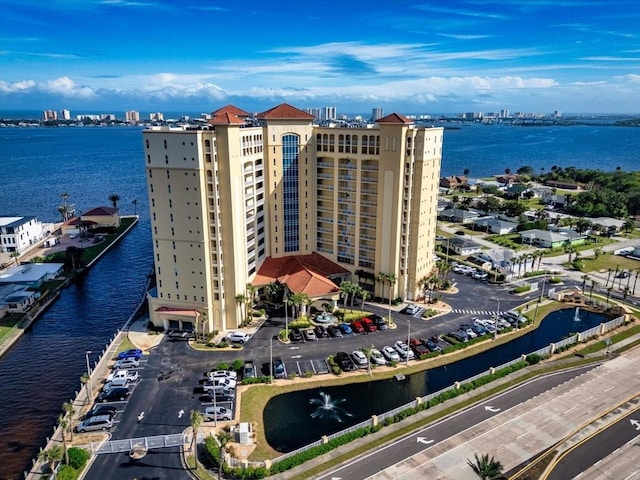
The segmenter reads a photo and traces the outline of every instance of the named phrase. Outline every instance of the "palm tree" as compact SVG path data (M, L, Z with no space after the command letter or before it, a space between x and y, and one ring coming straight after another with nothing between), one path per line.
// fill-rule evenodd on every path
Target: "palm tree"
M589 279L590 279L589 275L585 274L581 277L583 281L582 286L582 292L586 291L585 290L586 284Z
M235 296L236 303L239 305L240 311L242 321L243 323L246 317L244 313L244 307L247 300L247 297L243 294L241 293Z
M613 285L607 288L607 297L606 301L607 305L608 305L612 289L613 289Z
M81 383L85 385L87 398L86 403L88 404L91 400L91 392L89 386L90 375L89 374L85 372L80 378Z
M61 429L62 440L63 444L63 453L65 461L65 464L69 464L68 450L67 445L67 432L71 425L70 419L65 415L60 414L58 418L58 422Z
M70 196L68 193L64 192L60 194L61 199L62 197L63 204L57 208L58 212L61 214L63 222L66 222L75 212L73 205L67 203Z
M386 280L386 274L382 272L379 272L375 277L375 281L376 281L382 284L380 297L382 299L384 296L384 287Z
M117 203L120 199L119 195L113 193L108 196L109 201L111 201L113 206L113 208L117 208Z
M196 317L196 342L200 336L201 341L204 342L205 336L204 327L207 323L208 319L208 316L206 312L202 312L198 311Z
M221 478L222 466L224 462L223 453L226 444L232 440L232 436L230 432L224 430L218 434L217 438L220 450L220 461L218 471L218 479L220 480Z
M480 457L474 453L475 463L468 459L467 458L467 463L478 477L484 480L495 480L501 477L503 468L500 462L496 460L493 456L491 457L487 454L485 454Z
M608 270L608 274L607 279L605 285L606 286L608 285L610 277L611 277L611 274L613 270L610 267Z
M368 291L360 287L357 288L359 288L358 292L358 296L362 297L361 298L361 309L364 310L365 301L370 297L370 295Z
M255 299L255 295L257 291L256 287L254 287L251 283L247 283L246 285L247 295L248 314L251 314L253 311L253 307Z
M73 429L71 424L73 419L73 415L74 415L76 411L75 411L73 402L69 401L70 402L65 402L63 405L63 409L65 413L65 415L69 420L69 428L68 428L70 435L69 439L73 442Z
M349 297L351 296L351 300L350 304L351 306L351 310L353 310L353 299L357 291L358 286L351 281L345 280L340 283L340 290L343 296L343 302L345 310L346 310L347 305Z
M57 463L61 461L64 456L63 446L57 444L46 450L41 451L39 455L39 459L48 463L49 467L52 472L54 471Z
M197 438L199 429L204 420L204 416L200 411L196 410L191 410L190 417L191 426L193 433L191 445L190 450L195 447L194 454L195 462L195 466L197 470L199 464L198 462L197 443Z
M14 259L15 264L17 267L18 263L18 258L20 257L20 253L16 251L17 252L12 252L9 256Z
M389 283L389 308L388 312L389 318L389 323L391 319L391 310L392 298L391 300L392 293L392 289L397 280L397 276L393 273L388 273L387 275L386 273L386 278Z
M595 286L599 285L599 283L592 279L590 282L591 282L590 289L590 297L592 300L593 295L593 291Z

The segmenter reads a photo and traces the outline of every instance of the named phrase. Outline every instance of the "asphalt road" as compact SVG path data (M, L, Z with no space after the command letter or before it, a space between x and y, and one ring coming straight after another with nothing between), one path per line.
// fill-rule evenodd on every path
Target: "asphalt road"
M322 475L318 479L327 479L338 478L354 480L367 478L403 460L466 430L487 419L503 412L586 372L595 366L590 365L575 369L552 374L540 377L483 401L475 405L419 430L415 430L406 436L386 446L361 456L348 463Z
M573 449L560 460L547 478L549 480L562 480L576 477L613 452L628 442L640 438L640 406L605 429L599 430L596 434Z

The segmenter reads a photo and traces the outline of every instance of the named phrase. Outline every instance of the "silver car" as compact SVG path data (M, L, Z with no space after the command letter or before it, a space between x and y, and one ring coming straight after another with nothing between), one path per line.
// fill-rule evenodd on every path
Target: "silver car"
M79 433L101 430L105 430L110 429L113 425L113 417L109 415L100 415L96 416L93 416L86 419L79 423L75 430Z

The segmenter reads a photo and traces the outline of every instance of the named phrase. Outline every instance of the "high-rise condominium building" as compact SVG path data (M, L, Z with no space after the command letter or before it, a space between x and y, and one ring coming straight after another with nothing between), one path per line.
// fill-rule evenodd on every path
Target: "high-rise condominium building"
M284 103L251 118L248 113L230 105L213 112L207 126L151 127L143 131L157 286L148 296L151 318L155 325L170 328L201 328L205 332L237 328L242 321L247 296L268 296L274 285L284 290L286 295L305 294L320 308L323 303L336 304L341 280L350 279L376 296L415 299L420 290L420 280L430 274L434 261L437 197L444 129L418 127L402 115L392 114L378 120L373 128L319 127L310 114ZM379 282L375 279L381 272L393 281Z
M130 111L126 111L125 114L125 121L128 122L132 123L136 123L140 121L140 115L138 111L134 111L132 110Z
M372 108L372 120L375 121L376 121L383 117L383 108L376 107L378 108Z

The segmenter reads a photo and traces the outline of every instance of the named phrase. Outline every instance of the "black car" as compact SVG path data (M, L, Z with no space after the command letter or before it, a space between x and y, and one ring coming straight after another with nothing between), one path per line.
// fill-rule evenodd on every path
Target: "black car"
M211 401L222 402L230 402L234 401L235 397L235 390L229 390L225 389L223 390L219 390L215 392L213 390L209 390L208 394Z
M350 357L346 352L338 352L335 357L337 363L340 368L345 372L352 371L356 370L356 366L353 361Z
M87 412L84 418L89 418L93 416L105 415L109 415L111 417L115 416L117 412L117 407L110 405L95 405L92 409Z
M335 325L332 325L327 328L328 332L331 337L343 337L342 331L341 331L339 327Z
M314 331L315 333L317 338L324 338L329 336L329 334L326 328L320 325L314 327Z
M387 321L381 316L376 314L373 314L368 316L369 319L373 321L374 325L379 329L377 330L386 330L388 327Z
M422 342L430 351L441 351L442 349L438 344L437 342L436 342L431 339L423 339Z
M293 329L292 329L289 336L291 341L297 342L302 341L302 334L299 329L295 328Z
M99 402L118 401L123 401L127 398L130 393L128 387L114 387L100 393L98 400Z

